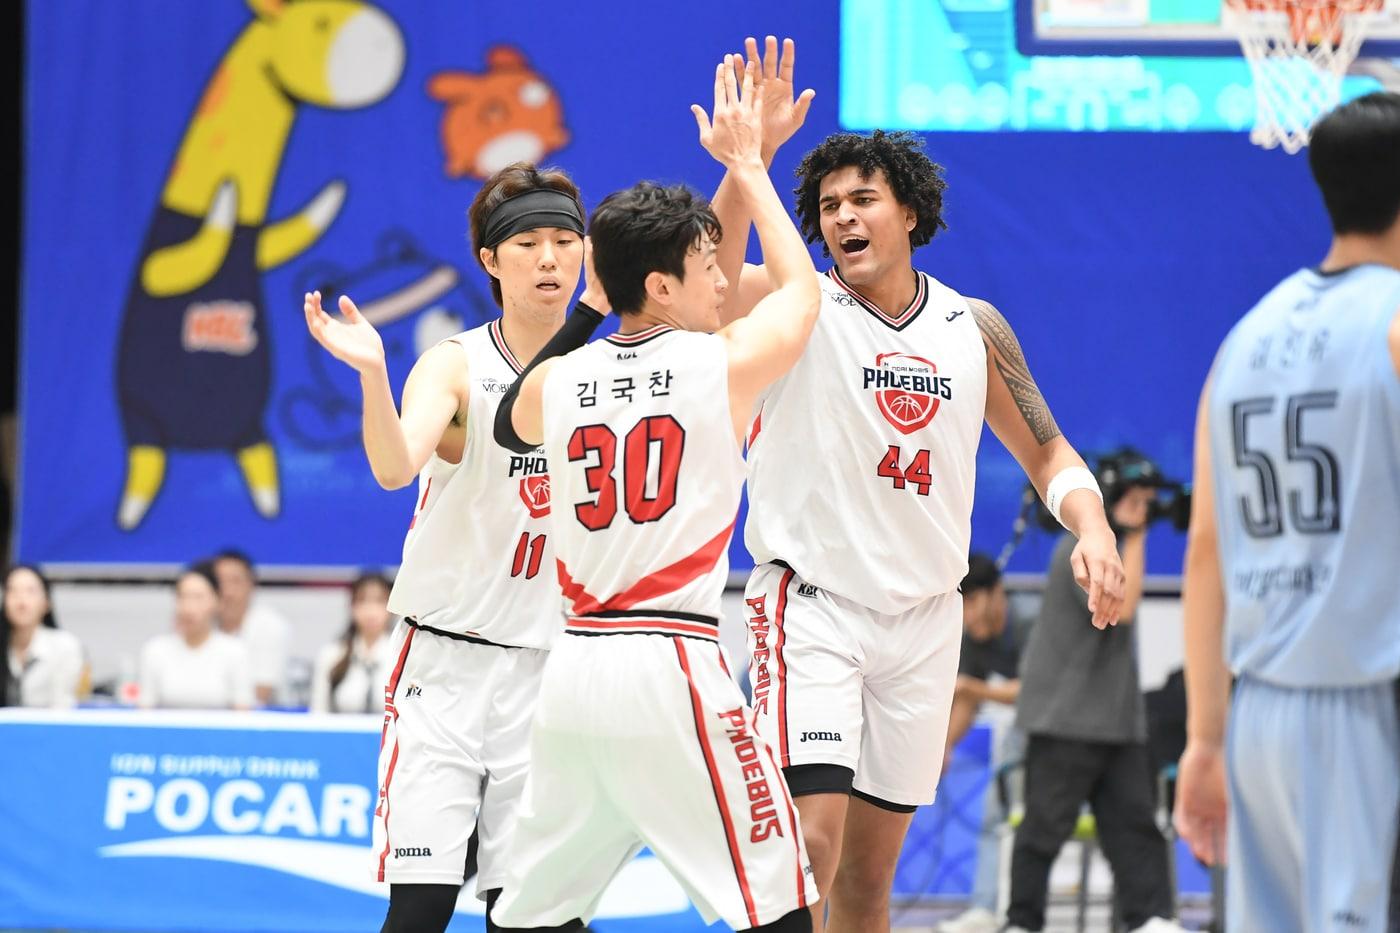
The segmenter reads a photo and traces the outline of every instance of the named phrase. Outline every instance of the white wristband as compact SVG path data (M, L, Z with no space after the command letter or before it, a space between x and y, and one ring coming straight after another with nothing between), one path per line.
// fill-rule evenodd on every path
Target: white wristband
M1045 499L1045 504L1057 521L1064 525L1060 512L1063 503L1068 494L1077 489L1087 489L1103 500L1102 493L1093 473L1084 466L1067 467L1056 474L1047 487Z

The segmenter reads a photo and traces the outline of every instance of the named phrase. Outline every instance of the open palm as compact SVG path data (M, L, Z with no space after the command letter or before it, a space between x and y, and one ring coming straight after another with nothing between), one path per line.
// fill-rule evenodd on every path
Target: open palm
M764 52L760 59L756 38L746 38L745 46L748 59L758 65L755 88L759 94L763 120L763 152L769 157L802 126L816 91L806 88L799 97L794 97L795 44L791 38L783 39L781 60L778 53L778 42L775 36L766 36Z
M308 329L317 342L335 357L361 373L371 372L384 366L384 350L381 337L374 328L361 314L348 296L341 296L339 304L343 319L337 320L323 310L319 291L305 294L304 309Z

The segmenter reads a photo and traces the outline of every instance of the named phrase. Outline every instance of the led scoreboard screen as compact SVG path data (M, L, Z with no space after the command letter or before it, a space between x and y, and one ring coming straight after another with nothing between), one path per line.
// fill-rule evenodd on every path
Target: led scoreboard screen
M848 129L907 129L919 131L1244 131L1254 122L1255 97L1252 77L1228 22L1233 13L1214 0L843 0L841 26L840 119ZM1342 87L1346 99L1389 85L1400 85L1400 65L1377 56L1400 56L1400 0L1388 0L1386 10L1372 19L1363 53Z

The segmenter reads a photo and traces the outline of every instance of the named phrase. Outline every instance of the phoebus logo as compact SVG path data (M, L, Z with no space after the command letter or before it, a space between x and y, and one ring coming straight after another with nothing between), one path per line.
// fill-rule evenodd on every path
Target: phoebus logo
M910 434L928 425L936 414L942 401L952 400L953 395L951 378L937 375L937 367L930 360L903 353L891 352L877 355L874 367L862 367L863 389L872 390L879 410L889 423L903 434Z

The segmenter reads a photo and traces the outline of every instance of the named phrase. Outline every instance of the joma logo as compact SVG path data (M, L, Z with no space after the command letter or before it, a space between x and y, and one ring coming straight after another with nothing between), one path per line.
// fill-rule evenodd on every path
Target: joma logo
M804 743L810 741L823 741L838 742L842 741L840 734L836 732L816 731L804 731L801 736L800 741Z
M394 858L423 857L428 857L432 855L430 848L394 848Z

